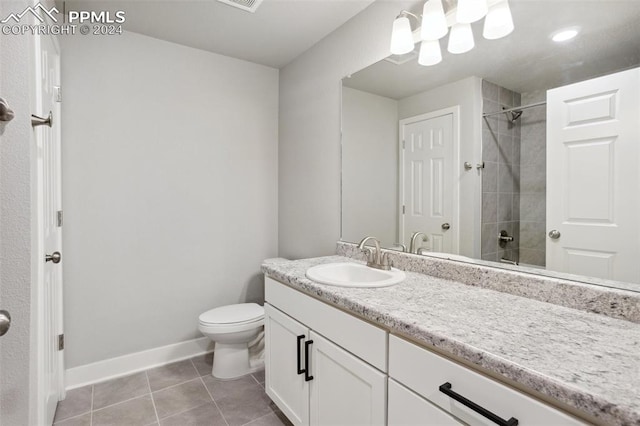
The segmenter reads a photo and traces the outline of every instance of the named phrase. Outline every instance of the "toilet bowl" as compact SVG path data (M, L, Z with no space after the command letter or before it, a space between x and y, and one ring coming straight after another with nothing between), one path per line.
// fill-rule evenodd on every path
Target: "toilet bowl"
M255 345L263 333L264 319L264 307L254 303L244 303L242 304L229 305L209 310L199 316L199 330L215 343L212 375L217 378L227 380L236 378L262 369L264 364L261 358L250 360L250 344Z

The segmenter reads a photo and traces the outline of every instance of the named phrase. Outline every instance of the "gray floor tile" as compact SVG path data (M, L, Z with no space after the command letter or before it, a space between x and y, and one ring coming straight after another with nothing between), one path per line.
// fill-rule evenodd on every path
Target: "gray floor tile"
M71 390L66 393L66 398L58 404L54 420L55 422L80 415L91 411L92 386L87 386L80 388Z
M161 420L161 426L226 426L226 423L222 415L213 402L209 403L182 413L177 414Z
M213 352L203 355L192 358L192 360L200 376L211 375L212 370L213 356Z
M140 396L151 393L147 381L146 372L140 373L108 381L94 385L93 408L95 410L99 409Z
M238 426L243 425L273 412L277 411L277 407L269 399L260 385L254 384L253 387L247 388L243 394L238 396L230 396L217 399L216 402L226 420L230 426Z
M261 417L246 424L246 426L292 426L292 424L286 417L282 412L278 411L269 414L265 416Z
M105 408L93 412L93 426L140 426L152 424L156 421L156 416L151 396L148 395Z
M249 390L254 389L257 385L255 379L249 374L238 379L232 380L222 380L216 379L211 376L207 376L202 378L213 399L216 401L222 398L241 398L243 394Z
M266 371L262 370L252 374L258 383L264 383L265 381L265 372Z
M190 360L186 360L156 368L147 371L148 376L151 389L152 392L182 383L199 377L198 373Z
M160 419L182 412L186 411L212 401L205 387L199 378L198 379L176 386L152 393L158 415Z
M86 414L60 421L54 423L54 426L91 426L91 413L86 413Z

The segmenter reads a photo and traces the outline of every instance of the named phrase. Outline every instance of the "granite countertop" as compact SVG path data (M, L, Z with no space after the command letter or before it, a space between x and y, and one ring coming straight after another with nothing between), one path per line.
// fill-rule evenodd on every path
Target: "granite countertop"
M307 279L304 274L308 268L319 264L337 262L359 262L341 255L293 261L264 262L262 269L266 275L360 316L393 332L408 336L416 341L439 349L575 408L597 419L603 424L640 425L640 324L591 313L417 273L406 272L406 281L391 287L362 289L327 286Z

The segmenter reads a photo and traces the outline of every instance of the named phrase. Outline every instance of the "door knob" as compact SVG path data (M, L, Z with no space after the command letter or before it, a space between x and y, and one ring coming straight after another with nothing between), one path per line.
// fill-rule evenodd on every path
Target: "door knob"
M548 234L548 236L552 239L559 239L561 235L561 233L557 230L551 230Z
M443 223L441 226L443 230L449 230L451 226L450 225L449 223Z
M1 336L5 335L8 331L10 327L11 323L11 317L8 311L4 310L0 310L0 336Z
M56 264L60 263L61 259L61 253L57 251L55 252L54 252L50 255L46 255L45 257L45 261L48 262L50 261Z

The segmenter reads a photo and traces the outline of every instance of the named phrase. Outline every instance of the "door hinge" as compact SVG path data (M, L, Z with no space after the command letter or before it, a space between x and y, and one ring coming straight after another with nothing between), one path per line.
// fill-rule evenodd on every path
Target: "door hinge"
M54 86L55 101L59 103L62 102L62 98L61 87L59 86Z
M406 214L406 207L404 204L402 207L402 214Z
M406 147L405 140L402 140L402 149L406 149L404 148Z
M60 334L59 336L58 334L58 351L60 351L64 350L64 334Z
M63 211L61 210L59 211L57 211L57 225L58 227L62 227L63 223Z

